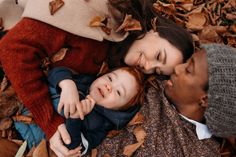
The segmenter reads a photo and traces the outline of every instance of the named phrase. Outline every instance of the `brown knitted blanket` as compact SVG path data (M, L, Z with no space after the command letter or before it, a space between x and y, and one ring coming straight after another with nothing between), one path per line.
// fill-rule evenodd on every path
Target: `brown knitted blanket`
M145 122L141 125L145 130L147 134L144 144L132 155L138 157L166 157L164 156L173 157L183 157L181 156L190 157L196 157L200 156L209 157L215 157L220 156L219 148L219 144L214 138L202 140L198 140L195 131L195 126L180 117L177 111L173 108L164 95L164 90L161 81L155 81L153 86L148 89L144 104L142 107L140 112L145 116ZM132 126L122 130L120 134L112 138L106 138L102 144L98 148L98 156L102 156L106 153L113 157L123 156L123 148L127 145L131 144L136 143L136 140L132 132L133 132L134 127Z

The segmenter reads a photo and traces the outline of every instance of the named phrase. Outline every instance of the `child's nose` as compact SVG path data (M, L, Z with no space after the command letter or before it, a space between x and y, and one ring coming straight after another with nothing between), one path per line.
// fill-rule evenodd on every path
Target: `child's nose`
M111 85L107 84L105 86L108 92L110 93L112 90Z

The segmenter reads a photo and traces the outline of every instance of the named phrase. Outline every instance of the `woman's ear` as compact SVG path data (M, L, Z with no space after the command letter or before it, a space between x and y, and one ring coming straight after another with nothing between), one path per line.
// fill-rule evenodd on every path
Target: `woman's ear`
M207 94L204 94L200 99L199 105L202 107L206 108L207 106L208 108L208 98Z

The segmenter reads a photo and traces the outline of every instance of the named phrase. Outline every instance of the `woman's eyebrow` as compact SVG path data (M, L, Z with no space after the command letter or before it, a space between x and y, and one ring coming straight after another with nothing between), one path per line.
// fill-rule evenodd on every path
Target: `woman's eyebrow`
M167 56L167 54L165 48L164 49L164 55L163 64L166 64Z

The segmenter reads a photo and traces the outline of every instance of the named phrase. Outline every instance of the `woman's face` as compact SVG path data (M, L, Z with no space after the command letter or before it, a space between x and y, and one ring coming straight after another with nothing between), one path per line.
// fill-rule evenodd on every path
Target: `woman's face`
M152 30L147 33L146 34L142 39L134 41L127 53L124 60L127 65L132 66L136 66L141 69L144 73L148 74L155 73L162 75L168 75L172 74L175 66L183 62L183 58L182 53L165 39L161 37L160 37L158 33Z

